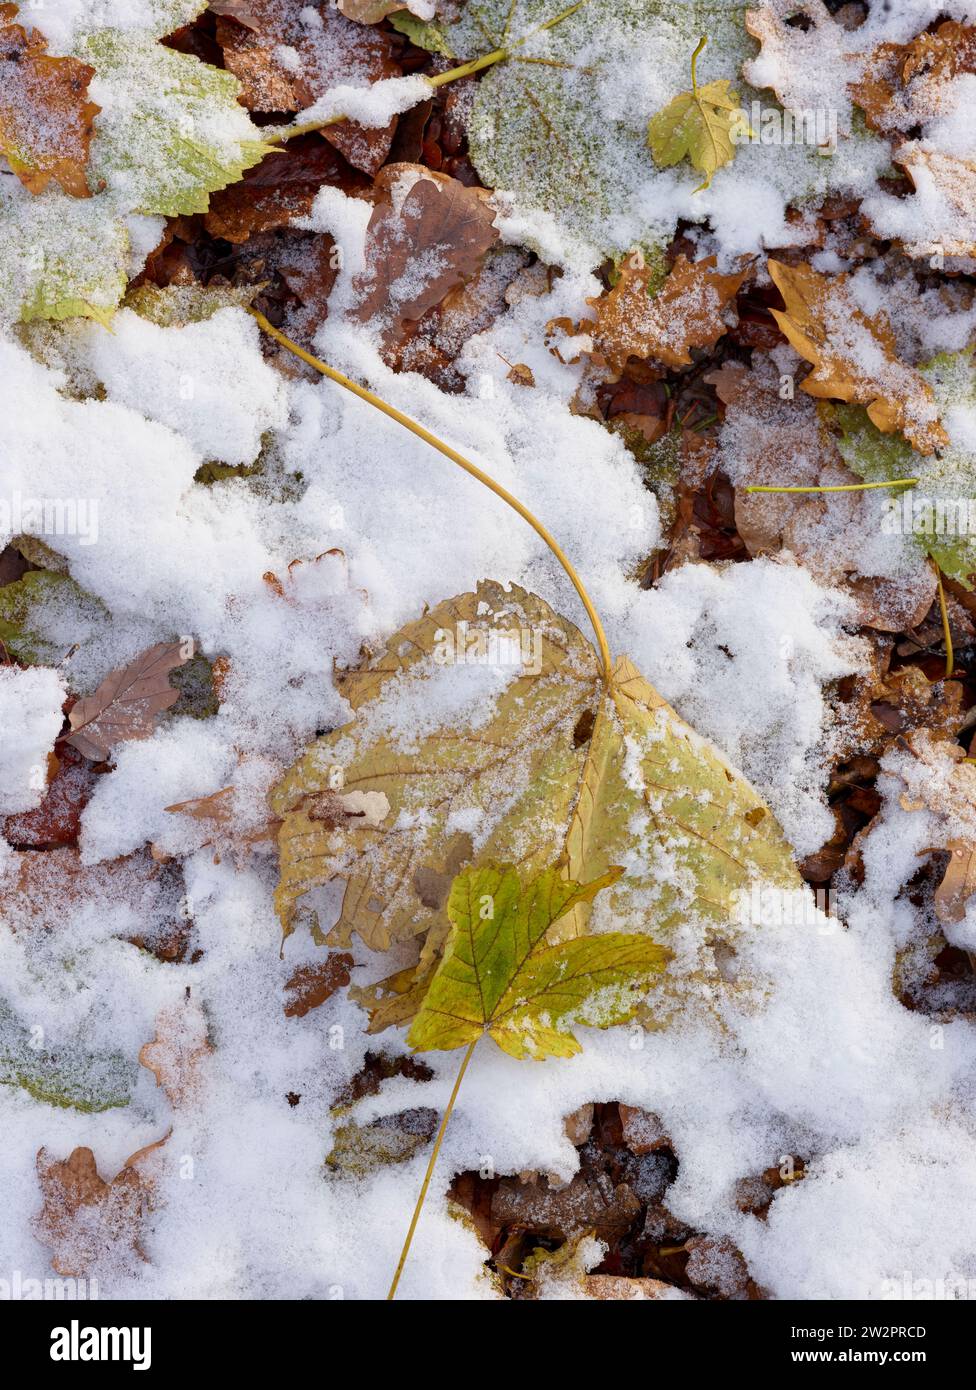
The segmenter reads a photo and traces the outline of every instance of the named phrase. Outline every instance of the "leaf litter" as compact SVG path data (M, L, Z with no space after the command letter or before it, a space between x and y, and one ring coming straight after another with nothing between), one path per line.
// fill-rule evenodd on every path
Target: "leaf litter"
M291 7L280 0L145 0L50 15L3 7L3 44L27 55L0 106L2 369L14 392L1 426L14 475L0 515L0 706L4 721L0 1036L10 1243L19 1265L100 1277L118 1295L272 1297L384 1294L425 1165L439 1159L398 1289L406 1297L735 1299L881 1296L892 1268L966 1276L974 1185L966 1091L974 1057L973 597L970 540L936 523L969 514L974 443L971 146L972 31L963 19L872 5L588 5ZM339 390L248 318L247 308L482 468L541 518L569 554L579 586L540 537L413 437ZM837 118L836 140L767 141L762 134L825 102ZM177 1122L200 1166L189 1196L165 1135ZM285 140L289 121L325 121L337 87L356 116ZM428 82L501 46L508 57L442 86ZM447 1131L458 1050L477 1047ZM576 598L582 587L606 626L585 637ZM266 1170L239 1162L260 1135Z

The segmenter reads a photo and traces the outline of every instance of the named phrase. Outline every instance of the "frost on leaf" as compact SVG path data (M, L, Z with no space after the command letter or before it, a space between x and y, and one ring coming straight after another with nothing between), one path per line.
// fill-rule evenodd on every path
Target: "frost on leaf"
M74 199L52 188L35 197L13 179L0 179L0 317L10 320L64 319L83 315L104 321L109 317L124 292L127 279L129 234L124 220L105 206L100 196L85 200Z
M595 311L596 320L592 333L594 357L603 360L617 379L631 357L656 360L671 368L691 364L691 349L714 345L727 329L726 314L748 272L725 275L718 273L714 256L692 263L679 254L666 282L655 295L652 291L656 271L652 266L634 265L630 256L624 258L617 284L602 296L587 301Z
M452 886L447 907L453 930L407 1039L418 1050L449 1050L475 1042L486 1031L503 1051L518 1059L574 1055L582 1049L570 1030L573 1021L606 1028L632 1017L651 978L665 968L669 953L645 935L609 933L583 937L552 946L546 938L552 925L579 904L590 903L599 891L616 881L623 870L615 867L587 885L566 880L557 868L549 868L531 882L523 882L512 864L485 863L459 873Z
M51 1265L61 1276L82 1277L108 1259L134 1268L147 1259L142 1243L145 1225L153 1209L158 1168L158 1151L168 1136L132 1155L109 1183L100 1176L92 1149L78 1147L64 1160L55 1160L44 1147L37 1153L37 1171L43 1206L34 1224L38 1239L52 1250Z
M161 643L141 654L125 667L109 674L94 693L75 704L69 715L72 732L65 738L87 757L97 761L106 759L116 743L133 739L146 739L154 732L156 715L168 708L179 698L179 692L169 684L168 673L189 660L180 643Z
M453 876L474 859L516 862L529 880L558 858L568 878L588 883L620 864L625 870L601 898L603 922L663 939L690 922L728 927L738 892L756 875L789 887L797 886L790 849L755 791L676 715L626 658L618 659L605 692L593 650L575 627L531 593L484 580L477 591L446 601L392 637L386 649L362 668L339 675L338 684L357 717L311 746L270 795L272 810L282 818L277 906L287 935L299 901L308 891L336 879L346 882L341 912L329 940L348 947L355 932L373 950L412 941L415 961L381 984L355 993L371 1010L373 1030L413 1017L450 931L444 907ZM339 786L349 793L383 792L390 806L382 820L350 817L336 827L315 819L317 799ZM579 900L555 929L567 940L588 928L591 904ZM536 660L520 659L528 632ZM511 662L501 680L498 653Z
M702 34L709 34L709 46L700 63L719 79L731 79L750 50L742 24L743 7L698 0L676 6L671 0L588 0L587 4L482 76L476 88L469 126L471 158L485 186L514 193L520 211L548 213L560 228L608 253L626 249L629 240L619 230L648 176L648 119L655 114L633 102L621 110L618 95L632 83L635 53L652 55L656 69L673 75L673 92L687 85L689 57ZM520 39L565 8L556 0L490 0L462 11L460 21L444 29L444 42L461 61Z
M297 6L290 0L248 0L245 7L222 6L216 32L227 69L240 80L243 103L252 111L296 113L310 107L332 88L345 84L365 87L376 81L401 75L391 35L356 22L331 4ZM346 121L322 130L322 134L354 167L374 175L388 155L397 124L395 115L385 126L369 127Z
M91 148L91 174L138 212L171 216L208 211L210 193L237 182L246 170L275 148L262 142L260 133L238 102L239 86L232 75L164 46L137 32L102 30L89 33L77 44L76 54L95 68L97 77L93 85L103 109L97 123L97 136Z
M162 1009L157 1018L155 1037L140 1048L139 1062L151 1072L174 1108L180 1108L191 1102L199 1091L204 1066L212 1051L209 1041L206 1019L202 1009L192 998Z
M721 79L681 92L649 121L647 140L656 163L662 167L671 167L687 157L695 169L706 175L697 192L709 186L714 173L733 159L735 154L733 133L740 123L738 94L730 89L730 80Z
M938 421L934 393L920 373L896 357L894 332L883 309L870 318L858 307L848 286L848 274L824 275L803 264L791 266L770 259L768 270L785 303L785 310L770 310L786 337L799 354L815 367L802 383L802 389L812 396L867 405L868 418L884 433L900 431L920 453L927 455L948 443L948 437Z
M394 338L453 290L473 278L499 234L493 225L495 214L485 190L467 187L459 181L417 165L401 163L386 166L374 181L374 210L367 229L364 270L355 283L360 296L355 315L364 322L379 314Z
M53 179L67 194L84 199L90 195L85 172L94 119L100 108L88 99L88 84L95 71L73 57L50 56L42 33L14 22L18 12L16 4L0 4L0 148L24 185L33 193L41 193Z
M852 95L872 127L882 131L905 131L936 118L942 111L949 84L959 75L976 72L976 29L951 20L943 22L936 31L921 33L906 44L883 42L870 53Z

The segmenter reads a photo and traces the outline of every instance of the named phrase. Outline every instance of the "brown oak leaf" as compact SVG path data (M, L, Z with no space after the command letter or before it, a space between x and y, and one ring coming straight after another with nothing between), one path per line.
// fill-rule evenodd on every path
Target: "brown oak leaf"
M618 282L610 291L588 301L597 316L592 328L593 359L607 365L616 380L622 373L629 358L651 359L673 368L691 364L691 348L710 347L728 330L725 315L748 271L725 275L717 272L715 256L692 263L680 254L662 288L655 294L650 293L655 272L651 266L634 265L628 256L622 264Z
M88 85L96 70L75 58L48 55L46 38L38 31L13 22L19 10L15 4L0 4L0 147L14 172L32 193L39 194L55 179L66 194L79 198L90 197L86 171L94 118L102 108L87 99Z
M51 1249L53 1270L64 1277L82 1277L106 1258L134 1263L148 1260L142 1244L146 1221L154 1206L157 1166L155 1155L169 1136L133 1154L109 1183L99 1175L92 1149L78 1147L64 1160L54 1160L43 1147L37 1154L37 1169L43 1207L35 1222L37 1238Z
M179 699L179 692L168 682L168 673L188 661L193 653L182 643L161 643L144 652L125 667L109 674L93 694L79 701L70 711L69 720L72 731L64 740L95 761L105 761L117 742L149 738L155 730L155 717Z
M309 107L329 89L342 84L364 85L401 74L393 38L387 32L352 22L329 2L301 7L290 0L247 0L243 13L234 13L234 18L218 17L216 31L226 67L241 81L243 102L253 111L294 113ZM354 166L373 176L387 158L398 122L395 115L385 127L367 127L348 121L323 129L321 135Z
M785 310L770 310L790 344L815 368L800 384L808 395L866 405L869 418L882 432L900 431L920 453L928 455L948 443L948 437L938 421L933 389L915 369L901 362L896 356L894 331L883 309L870 317L855 303L846 273L831 276L819 273L806 263L792 266L771 259L767 262L770 276L783 297Z
M858 81L852 88L852 98L864 111L868 124L880 131L908 130L940 115L948 84L958 75L976 72L976 28L948 20L934 32L923 32L906 44L884 43L877 46L869 56Z

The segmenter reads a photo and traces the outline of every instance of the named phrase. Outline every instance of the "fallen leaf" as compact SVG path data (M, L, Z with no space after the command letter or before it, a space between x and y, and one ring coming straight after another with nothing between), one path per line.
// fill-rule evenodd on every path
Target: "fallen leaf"
M415 8L417 0L412 4L407 0L336 0L337 7L344 16L362 25L375 25L392 14L405 10L423 19L422 8Z
M617 284L601 296L587 300L597 315L592 330L592 357L608 366L615 379L619 377L631 357L654 360L674 369L692 363L691 348L710 347L727 331L726 312L748 272L725 275L718 273L714 256L692 263L680 254L663 286L653 295L652 290L656 273L652 265L634 265L630 256L623 259Z
M39 806L32 810L7 817L3 825L3 835L9 844L20 849L46 848L76 844L80 828L82 812L93 791L98 775L79 751L69 745L62 745L58 765Z
M823 72L840 73L847 83L855 84L860 72L860 63L855 46L844 27L836 21L822 0L773 0L759 9L745 11L745 29L762 45L759 55L742 64L743 77L756 88L772 88L783 107L795 112L815 111L823 107ZM847 135L850 129L849 111L835 111L839 133ZM792 22L801 16L805 23Z
M937 916L942 923L952 925L965 920L967 903L976 890L976 841L949 840L945 846L950 856L943 878L934 895L934 903Z
M333 1144L324 1162L328 1169L349 1177L360 1178L380 1168L405 1162L429 1143L437 1129L439 1118L438 1111L429 1107L419 1107L362 1124L352 1120L336 1127L333 1137Z
M625 657L615 662L605 691L593 649L576 628L527 591L484 580L475 591L446 601L396 634L363 668L337 674L336 686L354 709L353 721L312 744L269 795L272 812L282 818L277 906L286 936L302 895L334 879L346 880L342 909L329 941L347 948L354 932L373 950L386 950L394 941L414 941L415 958L382 983L353 994L369 1008L374 1028L407 1021L415 1014L450 929L444 909L450 879L473 857L470 827L477 824L481 858L517 860L527 882L561 856L567 877L581 883L602 877L614 863L625 862L628 871L603 894L604 918L629 931L645 931L652 911L655 936L664 940L691 920L730 930L736 893L757 875L790 887L798 884L789 848L770 814L753 827L746 816L763 803L755 791L681 721ZM458 706L446 725L401 732L387 722L394 707L427 708L431 680L447 691L466 662L483 663L508 666L510 681L496 686L489 718ZM390 810L378 825L352 820L332 831L310 815L319 794L343 788L384 793ZM581 901L564 916L554 933L565 940L583 934L590 906Z
M15 4L0 4L0 148L19 179L34 194L42 193L53 179L70 196L87 199L90 195L86 173L93 123L102 108L87 99L89 81L95 76L95 69L75 58L47 55L47 40L37 29L27 29L13 22L19 10Z
M502 1178L492 1198L491 1217L494 1228L517 1227L530 1230L534 1236L552 1240L571 1241L587 1232L612 1245L621 1238L641 1213L641 1203L625 1182L612 1186L578 1172L568 1184L554 1188L546 1177L538 1176L527 1182L511 1177ZM522 1273L533 1275L538 1267L530 1255L523 1264Z
M651 1278L619 1276L602 1274L583 1276L580 1281L581 1291L585 1298L602 1301L636 1301L681 1298L688 1299L690 1295L663 1281Z
M240 80L244 103L253 111L296 113L311 106L330 89L343 84L362 85L401 75L390 33L355 23L328 2L298 8L288 0L247 0L247 21L217 18L217 36L227 69ZM395 115L385 127L367 127L348 121L323 129L320 134L356 168L374 176L387 158L398 122Z
M893 162L904 168L917 192L926 196L929 205L920 223L926 233L918 238L906 237L901 240L906 253L914 258L929 257L936 253L945 256L976 257L976 160L963 157L939 148L930 141L915 140L900 145L893 155Z
M699 87L693 75L693 90L682 92L652 118L648 124L647 141L656 162L660 167L671 167L687 157L695 169L705 174L705 180L693 191L697 192L709 187L713 173L734 159L736 148L732 132L745 129L736 92L731 91L729 79L716 80Z
M499 235L493 224L495 213L486 190L467 187L456 180L417 165L395 164L386 166L374 181L374 210L367 229L365 255L366 270L354 281L360 299L354 313L364 323L378 316L396 336L450 292L473 277Z
M569 1028L575 1022L604 1028L630 1019L641 1001L641 987L664 968L671 954L646 936L611 933L583 937L556 945L547 944L547 933L558 919L614 882L624 870L618 868L583 886L560 877L559 868L551 868L529 883L521 882L515 866L490 863L464 870L454 881L447 907L453 930L406 1041L416 1050L449 1050L472 1043L486 1032L501 1049L517 1059L573 1056L582 1049Z
M976 72L976 28L947 19L933 32L923 32L905 44L887 42L876 46L868 56L856 83L851 88L852 99L862 108L870 126L881 131L907 131L942 114L949 84L960 74Z
M160 1011L156 1021L156 1034L153 1040L144 1044L139 1053L139 1062L151 1072L174 1108L180 1108L195 1099L201 1084L203 1066L213 1051L208 1040L207 1021L202 1009L191 997Z
M142 1245L145 1224L155 1205L157 1163L153 1156L165 1143L169 1135L132 1155L109 1183L100 1177L91 1148L76 1147L65 1160L54 1160L43 1147L37 1154L37 1169L43 1207L35 1222L37 1238L52 1250L52 1267L61 1277L83 1277L105 1259L137 1266L148 1259Z
M285 1002L284 1011L286 1017L302 1017L325 1002L340 988L349 984L350 977L349 973L355 962L350 954L332 952L322 963L303 966L296 970L284 987L293 996Z
M333 147L315 135L289 142L286 150L276 150L247 172L242 180L212 195L204 223L208 232L236 244L246 242L252 235L289 225L295 218L309 215L319 189L324 185L334 186L353 196L364 193L370 185L362 174L352 170Z
M230 856L238 864L243 864L258 845L273 844L281 822L272 817L242 817L236 798L236 787L229 786L209 794L165 807L167 813L187 815L202 825L208 835L200 847L213 847L217 861Z
M71 710L69 720L72 731L64 739L94 761L106 761L114 745L123 741L146 739L154 733L156 715L173 705L180 693L171 686L167 678L170 671L188 661L192 655L182 643L160 643L143 653L122 669L110 673L93 694L79 701Z
M868 418L885 434L899 430L920 453L927 455L950 442L939 422L932 388L916 370L897 360L893 330L883 309L870 318L858 307L848 287L849 274L824 275L803 264L792 266L770 259L767 270L784 299L785 310L770 310L792 347L815 368L800 385L811 396L867 405Z

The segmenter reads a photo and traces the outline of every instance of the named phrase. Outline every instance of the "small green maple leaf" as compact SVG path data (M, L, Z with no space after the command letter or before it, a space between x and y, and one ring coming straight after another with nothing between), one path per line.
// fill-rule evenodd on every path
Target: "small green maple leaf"
M693 191L697 192L708 187L715 172L734 158L735 148L732 132L751 133L740 109L737 92L730 91L730 79L721 79L699 86L696 77L696 59L708 40L702 37L691 59L692 89L681 93L651 119L648 125L647 142L657 163L662 167L671 167L687 156L694 168L705 174L705 180Z
M570 1057L582 1049L568 1026L573 1022L604 1028L629 1019L641 1002L641 988L665 966L672 953L644 935L615 933L589 935L551 946L546 936L554 921L616 881L623 871L616 867L584 886L562 878L556 865L524 885L513 865L490 862L463 870L454 880L447 905L453 932L408 1036L408 1043L417 1050L448 1050L474 1043L485 1032L512 1057Z

